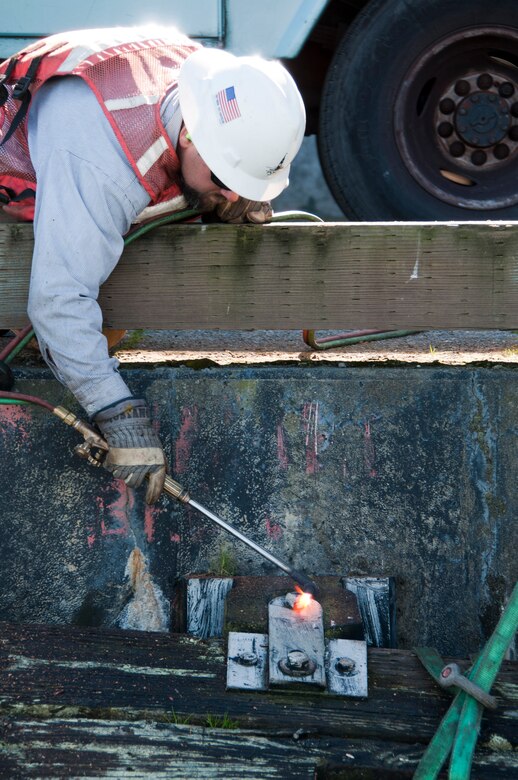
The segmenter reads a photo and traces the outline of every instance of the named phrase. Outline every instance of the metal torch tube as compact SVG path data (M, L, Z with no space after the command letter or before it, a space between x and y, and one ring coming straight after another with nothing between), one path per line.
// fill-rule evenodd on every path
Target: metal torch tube
M289 575L302 589L305 593L310 593L315 597L317 590L316 585L307 577L277 558L245 535L190 497L187 503L226 531L234 536L253 550Z
M190 497L189 493L177 482L169 476L166 476L164 486L164 492L181 502L189 505L211 520L226 531L248 546L260 555L288 574L305 592L315 596L317 595L317 587L309 578L286 564L247 537L238 530Z

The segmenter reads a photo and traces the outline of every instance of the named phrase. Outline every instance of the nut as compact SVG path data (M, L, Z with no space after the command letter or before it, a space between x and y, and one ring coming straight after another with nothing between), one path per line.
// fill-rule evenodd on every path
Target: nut
M286 658L280 660L278 665L283 674L294 677L304 677L313 674L316 669L316 663L311 659L309 657L305 651L297 650L288 651Z
M350 658L346 657L342 657L337 659L335 664L335 668L339 673L343 675L350 676L356 673L356 664L354 660Z
M243 652L238 654L235 660L241 665L249 667L257 665L258 661L258 657L256 653L252 652Z

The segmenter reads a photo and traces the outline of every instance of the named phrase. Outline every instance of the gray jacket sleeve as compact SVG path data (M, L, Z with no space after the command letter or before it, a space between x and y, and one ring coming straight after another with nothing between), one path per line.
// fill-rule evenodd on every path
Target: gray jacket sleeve
M43 356L59 380L69 388L89 415L132 394L118 372L118 362L109 356L106 341L101 331L102 315L97 300L100 285L106 280L119 260L123 247L123 238L135 217L149 203L149 196L138 181L93 93L81 79L70 77L51 81L42 87L33 100L29 118L29 148L38 183L34 227L35 243L32 267L28 313L37 335Z

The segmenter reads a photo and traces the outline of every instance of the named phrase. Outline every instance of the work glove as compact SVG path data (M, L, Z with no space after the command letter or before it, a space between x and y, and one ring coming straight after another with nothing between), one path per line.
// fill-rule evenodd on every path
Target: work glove
M162 491L166 473L166 459L159 438L152 427L149 410L144 400L130 398L101 411L95 415L94 420L109 445L109 450L103 463L104 467L116 477L124 480L128 486L135 488L140 486L147 475L149 479L146 495L146 503L151 504L156 502Z
M262 224L270 221L273 214L271 203L254 201L240 197L235 203L227 201L218 205L215 210L216 216L223 222L233 224L251 223L256 224Z

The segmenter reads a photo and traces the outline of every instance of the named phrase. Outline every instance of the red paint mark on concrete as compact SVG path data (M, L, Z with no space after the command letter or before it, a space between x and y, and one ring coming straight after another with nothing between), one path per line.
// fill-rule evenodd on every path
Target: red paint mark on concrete
M176 533L171 533L170 537L170 541L174 543L180 543L181 539L180 535Z
M281 422L277 427L277 454L280 468L284 470L288 468L288 459L285 441L284 428Z
M364 423L364 460L368 475L372 478L377 476L377 471L375 467L375 463L376 457L375 448L371 433L371 425L369 421Z
M88 527L87 530L87 542L88 546L90 549L94 546L96 539L96 535L95 531L93 527Z
M129 519L129 515L134 505L134 497L133 490L129 488L123 480L115 479L101 491L104 493L111 489L115 488L119 494L117 498L110 503L107 503L102 495L96 498L99 512L101 536L127 536L130 528Z
M30 428L32 420L31 410L24 406L12 405L0 405L0 433L5 435L16 433L25 444L31 439Z
M319 402L306 402L303 407L302 416L302 428L305 442L306 462L306 473L311 475L316 473L319 469L318 456L318 445L319 441L318 432L318 420Z
M272 540L276 541L280 539L283 535L283 531L280 525L276 523L269 518L267 518L265 522L266 530L268 535Z
M155 527L155 520L158 513L155 507L147 505L145 509L144 530L146 537L147 541L151 543L154 539Z
M182 421L179 436L175 448L175 466L174 470L175 474L179 474L183 473L187 470L194 439L198 431L198 408L195 404L193 407L182 407Z
M151 506L146 505L145 511L144 528L147 541L150 543L154 541L155 528L156 520L158 519L159 515L166 511L165 508L159 507L155 505Z

